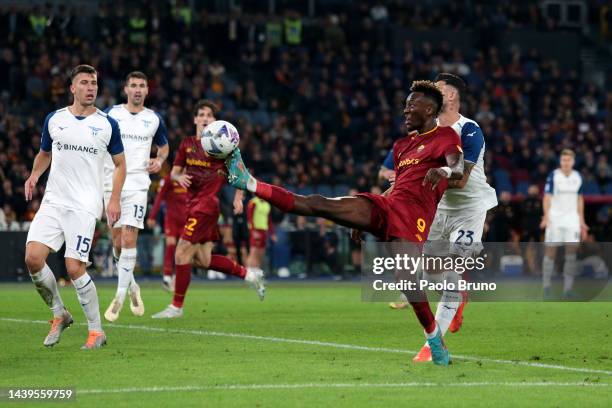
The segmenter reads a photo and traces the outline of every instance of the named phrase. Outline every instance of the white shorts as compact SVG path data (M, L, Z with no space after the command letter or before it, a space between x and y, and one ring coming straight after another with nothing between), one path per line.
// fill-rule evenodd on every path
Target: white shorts
M462 256L471 256L480 252L483 247L481 242L487 211L459 213L456 215L450 215L442 213L438 211L433 220L423 252L427 255L431 255L444 256L450 254Z
M576 243L580 242L580 227L579 225L571 227L572 226L557 226L553 224L548 225L545 231L545 237L544 241L551 246L550 244L557 244L561 245L564 243Z
M79 260L87 264L91 247L96 224L96 217L86 212L52 206L42 203L31 224L29 229L26 243L33 241L42 243L56 252L60 249L64 242L66 243L65 257Z
M147 209L147 205L148 191L122 191L120 200L121 214L120 219L111 227L118 228L125 225L135 227L139 229L144 229L144 221ZM106 210L111 195L111 191L104 191L104 207Z

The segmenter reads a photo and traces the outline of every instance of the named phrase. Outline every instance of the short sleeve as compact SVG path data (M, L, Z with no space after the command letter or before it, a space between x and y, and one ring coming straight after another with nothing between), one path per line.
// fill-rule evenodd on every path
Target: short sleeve
M546 193L544 194L553 194L554 188L554 182L553 184L554 176L554 172L550 172L546 180L544 192Z
M456 153L463 153L463 150L461 146L461 140L455 131L449 128L450 132L448 133L448 137L445 144L443 146L443 152L444 156Z
M484 146L484 138L481 128L474 123L468 122L463 127L461 131L461 143L464 154L464 160L476 163L478 159L483 146Z
M382 167L392 170L394 168L393 149L390 149L382 165Z
M154 143L158 146L163 146L167 144L168 143L167 134L167 129L164 120L157 112L155 113L159 120L158 128L157 129L153 139Z
M52 139L50 135L49 128L48 126L50 118L54 115L55 111L46 116L42 130L41 139L41 143L40 148L42 151L49 152L52 150Z
M185 167L186 161L185 142L185 138L181 143L180 145L173 164L174 166Z
M120 129L117 121L111 117L107 115L107 119L111 126L111 137L109 143L107 147L107 151L112 155L116 155L121 153L125 150L122 143Z

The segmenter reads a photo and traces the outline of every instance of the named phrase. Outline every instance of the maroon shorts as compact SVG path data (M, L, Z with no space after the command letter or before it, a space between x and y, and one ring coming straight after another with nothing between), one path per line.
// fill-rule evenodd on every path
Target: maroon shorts
M418 243L426 240L430 226L427 217L419 207L409 203L405 203L400 206L394 203L386 197L378 194L366 193L360 193L356 195L369 200L373 205L370 220L370 228L368 231L384 241L390 241L396 239L400 239Z
M183 230L180 238L190 242L193 244L201 244L207 242L216 242L220 236L218 225L219 212L215 213L206 213L194 211L189 213L183 225Z
M183 231L185 224L185 219L181 217L181 218L174 216L166 216L164 219L164 232L166 236L176 237L180 237Z
M267 231L260 229L249 229L249 242L251 248L256 248L265 249L267 241Z

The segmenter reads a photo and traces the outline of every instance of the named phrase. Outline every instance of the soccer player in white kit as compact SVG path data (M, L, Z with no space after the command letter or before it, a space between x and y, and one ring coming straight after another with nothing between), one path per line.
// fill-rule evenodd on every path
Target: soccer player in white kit
M143 105L148 94L147 77L143 72L135 71L127 75L124 91L127 96L127 103L113 106L105 111L119 123L122 141L125 149L127 173L121 196L121 217L115 224L108 223L112 228L113 253L118 271L118 286L115 296L104 315L107 320L112 322L118 319L129 288L130 296L130 310L137 316L142 316L145 310L140 293L140 288L134 280L133 273L137 257L137 239L139 229L143 229L147 206L148 190L151 182L148 174L159 172L169 153L166 127L160 115ZM112 174L114 167L109 155L105 164L104 202L108 203L113 187ZM157 158L150 159L151 148L153 143L157 146Z
M454 74L440 73L435 80L443 95L443 107L438 119L439 126L451 126L461 138L464 155L464 175L462 180L449 180L449 187L445 192L439 204L427 238L429 244L424 247L425 255L440 256L469 256L480 251L482 247L481 242L487 211L497 205L496 191L487 183L484 167L485 140L482 131L476 122L459 114L461 99L465 92L466 86L463 80ZM454 332L460 329L462 321L461 311L465 301L462 294L456 291L443 291L438 303L435 317L443 336L450 329ZM432 282L457 282L459 275L453 271L444 271L440 273L425 273L423 277ZM413 360L417 362L431 361L431 353L427 341ZM392 162L386 162L381 170L381 176L393 179L394 175L384 171L393 168ZM407 303L391 303L392 308L400 309L406 307Z
M39 178L51 165L45 193L39 210L32 221L27 237L25 261L32 280L41 296L53 313L52 327L42 344L48 347L58 343L62 332L73 323L72 317L62 302L54 275L46 263L49 251L57 251L66 243L65 260L67 271L77 292L77 296L87 318L89 335L82 349L97 349L107 342L102 328L96 286L86 271L96 223L102 212L103 168L107 152L111 155L115 168L113 175L114 187L107 208L107 217L114 222L120 217L120 193L125 179L126 167L118 123L94 106L98 89L96 69L88 65L80 65L72 69L70 90L75 100L72 105L50 113L45 120L42 133L41 149L35 158L31 174L25 183L25 199L30 201Z
M582 178L579 172L573 169L575 162L575 153L569 149L562 149L560 156L560 167L549 174L546 182L543 203L543 217L540 227L545 229L545 238L546 246L542 269L544 298L551 298L551 283L554 267L554 260L557 248L565 245L565 260L563 270L564 281L563 290L565 299L575 297L572 289L577 270L576 261L576 252L578 244L588 231L584 218L584 201L582 193Z

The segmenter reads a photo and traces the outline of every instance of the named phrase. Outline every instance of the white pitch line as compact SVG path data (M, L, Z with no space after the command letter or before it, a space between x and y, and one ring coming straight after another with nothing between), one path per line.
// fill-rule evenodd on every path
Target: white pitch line
M160 386L137 388L93 389L77 390L77 395L93 394L131 393L148 392L202 391L221 390L269 390L331 388L396 388L427 387L455 387L459 388L468 387L583 387L610 387L612 384L604 383L574 382L470 382L444 383L422 382L410 382L406 383L314 383L292 384L234 384L202 386Z
M201 336L224 337L283 343L299 344L355 350L377 352L407 354L415 354L416 351L411 350L364 346L302 339L295 339L234 333L197 330L173 329L169 329L154 327L134 325L106 324L106 327L164 333L188 334ZM530 362L517 360L506 360L483 357L459 355L451 354L452 358L461 360L525 366L531 367L553 369L567 371L597 374L612 375L612 371L541 363ZM0 321L20 323L41 324L48 324L48 321L20 319L0 317ZM79 325L86 325L86 323L79 323Z

